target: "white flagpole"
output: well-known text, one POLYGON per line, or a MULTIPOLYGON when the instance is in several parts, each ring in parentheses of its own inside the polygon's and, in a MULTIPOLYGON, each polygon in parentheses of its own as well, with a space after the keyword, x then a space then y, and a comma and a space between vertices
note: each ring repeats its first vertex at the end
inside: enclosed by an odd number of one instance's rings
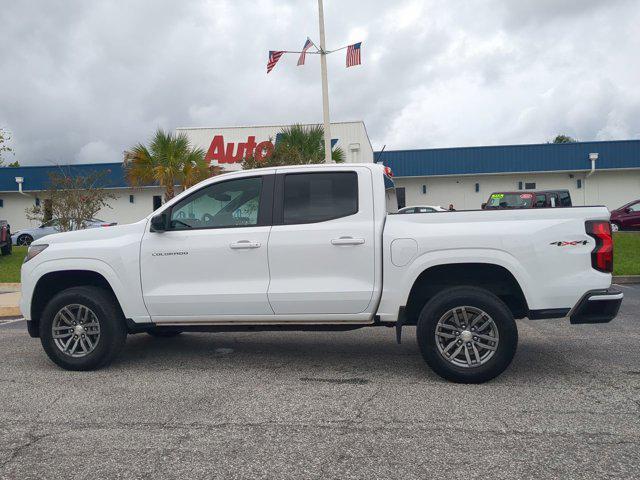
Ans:
POLYGON ((330 125, 329 108, 328 89, 327 70, 325 36, 323 6, 323 0, 318 0, 319 16, 320 51, 321 59, 321 70, 322 84, 323 106, 324 135, 325 155, 325 163, 332 163, 331 148, 331 138, 330 125))

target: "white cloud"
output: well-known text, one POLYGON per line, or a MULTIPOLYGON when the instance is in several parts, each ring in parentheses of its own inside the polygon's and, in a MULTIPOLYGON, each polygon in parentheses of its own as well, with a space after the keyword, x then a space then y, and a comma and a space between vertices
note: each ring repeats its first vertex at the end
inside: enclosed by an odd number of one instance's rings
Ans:
POLYGON ((122 161, 123 156, 122 152, 118 152, 114 147, 102 141, 94 141, 82 146, 75 158, 76 163, 99 163, 118 162, 122 161))
MULTIPOLYGON (((118 161, 124 148, 149 139, 156 128, 322 121, 318 58, 310 55, 305 67, 295 67, 296 55, 286 55, 268 77, 264 71, 268 49, 299 49, 307 35, 317 41, 317 2, 310 0, 209 0, 205 1, 137 0, 126 4, 61 0, 8 3, 0 10, 2 57, 0 124, 12 131, 16 157, 22 164, 79 161, 118 161)), ((583 139, 640 138, 640 96, 638 92, 640 37, 640 2, 633 0, 484 0, 324 1, 329 49, 363 39, 363 66, 344 69, 344 51, 329 57, 332 120, 364 119, 375 147, 402 148, 546 141, 560 131, 583 139)))

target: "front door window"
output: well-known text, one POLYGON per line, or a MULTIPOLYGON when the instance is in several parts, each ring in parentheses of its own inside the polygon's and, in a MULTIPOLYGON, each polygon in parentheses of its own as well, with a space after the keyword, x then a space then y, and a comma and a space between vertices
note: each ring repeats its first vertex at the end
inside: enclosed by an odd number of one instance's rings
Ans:
POLYGON ((170 226, 171 230, 179 230, 252 226, 257 226, 258 220, 259 200, 262 188, 262 177, 245 178, 213 184, 200 190, 182 201, 172 208, 170 226))

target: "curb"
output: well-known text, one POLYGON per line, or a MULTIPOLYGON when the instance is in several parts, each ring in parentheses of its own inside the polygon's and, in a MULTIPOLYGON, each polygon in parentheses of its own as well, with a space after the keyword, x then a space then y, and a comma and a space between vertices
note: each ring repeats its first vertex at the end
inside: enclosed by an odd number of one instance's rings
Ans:
POLYGON ((21 291, 21 283, 0 283, 0 293, 4 293, 19 292, 21 291))
POLYGON ((612 282, 614 283, 621 284, 640 284, 640 275, 621 275, 619 276, 613 276, 612 282))
POLYGON ((5 318, 3 317, 11 318, 20 317, 23 315, 20 311, 19 307, 9 306, 11 307, 5 306, 1 306, 0 309, 0 319, 5 318))

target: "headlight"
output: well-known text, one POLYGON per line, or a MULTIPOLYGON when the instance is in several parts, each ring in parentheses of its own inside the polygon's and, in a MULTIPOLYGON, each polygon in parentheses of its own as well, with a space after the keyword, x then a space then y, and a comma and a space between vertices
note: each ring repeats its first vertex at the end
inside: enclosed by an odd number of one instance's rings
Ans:
POLYGON ((31 245, 28 250, 28 252, 24 259, 24 263, 30 260, 40 253, 48 247, 48 244, 38 244, 36 245, 31 245))

